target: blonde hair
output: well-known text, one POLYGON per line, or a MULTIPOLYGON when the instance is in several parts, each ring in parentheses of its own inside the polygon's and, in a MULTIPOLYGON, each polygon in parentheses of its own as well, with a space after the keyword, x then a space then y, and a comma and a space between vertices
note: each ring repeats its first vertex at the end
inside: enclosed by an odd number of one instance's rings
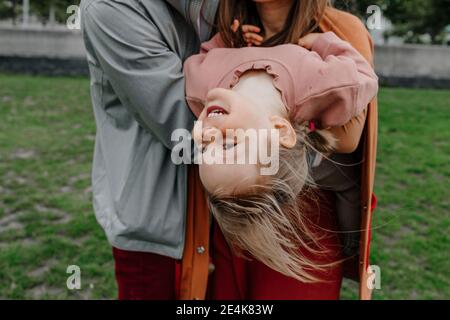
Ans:
MULTIPOLYGON (((326 250, 319 243, 320 239, 317 233, 313 232, 310 221, 302 212, 302 207, 298 200, 300 194, 314 183, 309 174, 307 152, 313 150, 323 153, 331 153, 335 141, 329 131, 318 131, 310 132, 305 125, 296 125, 297 143, 293 149, 280 148, 280 168, 276 176, 270 178, 268 183, 260 184, 244 194, 229 195, 220 193, 209 196, 210 207, 227 241, 237 254, 243 255, 248 254, 275 270, 283 274, 305 282, 315 282, 323 280, 316 277, 313 271, 322 270, 334 264, 320 264, 300 253, 299 247, 316 255, 326 254, 326 250)), ((287 43, 297 43, 299 38, 317 29, 326 9, 331 3, 327 0, 296 0, 281 32, 266 40, 262 45, 267 47, 287 43)), ((240 30, 232 32, 230 27, 234 19, 238 19, 241 24, 251 24, 263 27, 254 2, 238 0, 221 0, 216 21, 217 30, 228 47, 243 47, 247 45, 240 30)))
POLYGON ((322 280, 314 276, 314 271, 323 270, 331 264, 320 264, 301 253, 299 248, 315 255, 325 254, 326 250, 320 245, 318 236, 311 228, 311 222, 302 212, 301 205, 298 200, 299 196, 306 187, 314 184, 309 174, 307 152, 314 150, 324 153, 332 152, 335 142, 330 132, 321 130, 312 132, 304 125, 296 125, 297 143, 291 150, 280 146, 280 164, 278 173, 266 183, 255 186, 249 192, 238 194, 214 194, 209 196, 209 202, 211 210, 225 238, 237 255, 244 255, 248 254, 273 269, 285 275, 304 282, 317 282, 322 280))

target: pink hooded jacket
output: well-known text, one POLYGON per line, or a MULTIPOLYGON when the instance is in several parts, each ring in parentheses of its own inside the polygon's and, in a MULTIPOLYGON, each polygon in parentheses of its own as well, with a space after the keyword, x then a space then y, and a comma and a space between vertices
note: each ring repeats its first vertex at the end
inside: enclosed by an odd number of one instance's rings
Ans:
POLYGON ((196 116, 200 114, 204 106, 207 94, 212 88, 224 88, 231 89, 237 84, 241 75, 250 70, 264 70, 274 77, 274 85, 281 93, 283 101, 289 112, 291 120, 299 122, 308 121, 315 121, 319 127, 325 128, 344 125, 353 117, 362 112, 376 95, 378 90, 378 79, 371 66, 350 44, 340 39, 332 32, 320 34, 310 51, 298 45, 289 44, 271 47, 226 48, 219 34, 203 44, 200 53, 189 58, 184 65, 184 69, 186 80, 186 96, 190 107, 196 116))

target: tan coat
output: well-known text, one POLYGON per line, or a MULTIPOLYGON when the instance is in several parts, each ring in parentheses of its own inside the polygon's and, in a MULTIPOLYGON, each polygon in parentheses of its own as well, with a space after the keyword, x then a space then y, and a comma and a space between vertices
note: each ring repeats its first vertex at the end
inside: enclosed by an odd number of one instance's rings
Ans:
MULTIPOLYGON (((188 194, 188 206, 184 255, 181 266, 181 273, 179 297, 184 300, 199 299, 205 299, 208 277, 210 216, 204 191, 199 178, 197 167, 191 166, 189 171, 188 194)), ((377 144, 377 130, 378 124, 377 103, 376 99, 370 103, 366 116, 364 132, 361 140, 364 162, 362 166, 361 201, 363 210, 362 215, 360 254, 359 259, 346 265, 346 275, 350 277, 359 278, 360 284, 359 297, 365 300, 371 298, 371 290, 367 287, 368 275, 370 240, 370 230, 372 218, 372 208, 374 204, 373 191, 375 172, 377 144)), ((373 65, 373 44, 369 34, 360 20, 352 15, 329 7, 320 24, 320 28, 323 32, 332 31, 340 38, 349 42, 373 65)), ((361 121, 361 117, 351 120, 356 122, 361 121)), ((350 124, 349 128, 358 127, 350 124)), ((345 125, 342 130, 346 130, 345 125)))

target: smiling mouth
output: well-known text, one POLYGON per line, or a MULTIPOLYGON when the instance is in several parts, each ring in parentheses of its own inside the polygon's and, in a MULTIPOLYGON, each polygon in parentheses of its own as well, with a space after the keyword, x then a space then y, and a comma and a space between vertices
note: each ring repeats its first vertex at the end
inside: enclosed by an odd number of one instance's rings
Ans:
POLYGON ((207 108, 207 117, 210 118, 211 118, 224 115, 229 113, 225 110, 225 109, 219 106, 211 106, 207 108))

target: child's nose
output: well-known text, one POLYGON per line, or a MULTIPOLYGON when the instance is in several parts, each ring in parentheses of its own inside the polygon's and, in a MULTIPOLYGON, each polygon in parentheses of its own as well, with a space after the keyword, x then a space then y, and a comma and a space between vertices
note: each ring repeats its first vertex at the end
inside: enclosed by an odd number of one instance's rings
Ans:
POLYGON ((207 99, 205 100, 209 101, 218 100, 223 101, 227 95, 231 91, 223 88, 214 88, 209 91, 207 95, 207 99))

